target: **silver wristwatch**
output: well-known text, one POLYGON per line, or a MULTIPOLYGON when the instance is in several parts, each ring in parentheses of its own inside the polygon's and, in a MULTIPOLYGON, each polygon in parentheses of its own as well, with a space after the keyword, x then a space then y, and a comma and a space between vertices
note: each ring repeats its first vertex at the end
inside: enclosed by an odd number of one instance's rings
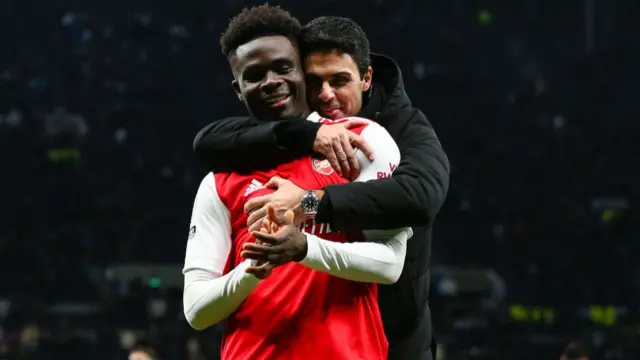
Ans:
POLYGON ((315 218, 316 214, 317 214, 320 201, 318 197, 315 192, 316 191, 310 190, 312 191, 305 191, 304 195, 303 195, 301 203, 301 207, 303 211, 305 216, 312 218, 315 218))

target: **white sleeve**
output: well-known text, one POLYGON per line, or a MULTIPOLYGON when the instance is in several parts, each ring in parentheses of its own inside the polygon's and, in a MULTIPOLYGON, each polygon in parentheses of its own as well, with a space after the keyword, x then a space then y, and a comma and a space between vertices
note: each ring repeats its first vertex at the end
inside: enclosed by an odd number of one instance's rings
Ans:
MULTIPOLYGON (((345 243, 341 243, 324 240, 314 235, 306 234, 308 247, 307 255, 300 263, 308 267, 328 273, 334 276, 354 281, 387 284, 395 283, 400 276, 404 265, 407 241, 413 234, 412 228, 385 230, 369 230, 363 232, 365 238, 364 242, 349 241, 345 243)), ((376 123, 371 123, 360 133, 375 151, 375 161, 369 161, 364 154, 358 150, 357 154, 361 169, 361 173, 355 181, 367 181, 390 176, 400 162, 400 152, 395 142, 386 130, 376 123)))
POLYGON ((183 297, 184 313, 187 320, 192 327, 197 330, 202 330, 225 319, 238 307, 257 285, 260 280, 254 276, 245 272, 250 263, 248 260, 241 263, 228 273, 223 275, 224 269, 231 252, 231 228, 229 211, 219 198, 217 191, 213 174, 209 173, 200 184, 194 203, 183 271, 185 283, 183 297))

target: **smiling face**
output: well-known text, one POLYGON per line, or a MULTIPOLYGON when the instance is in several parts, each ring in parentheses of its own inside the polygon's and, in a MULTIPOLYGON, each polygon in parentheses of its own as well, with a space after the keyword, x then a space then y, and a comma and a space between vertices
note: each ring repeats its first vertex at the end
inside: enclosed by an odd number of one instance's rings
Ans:
POLYGON ((237 94, 244 102, 248 110, 257 119, 270 121, 303 116, 308 112, 304 79, 298 48, 289 38, 282 36, 266 36, 257 38, 238 47, 235 52, 230 58, 230 62, 235 79, 232 84, 237 94))
POLYGON ((349 54, 332 51, 330 52, 314 52, 305 57, 304 62, 308 95, 308 103, 312 109, 319 112, 321 116, 333 119, 338 119, 355 115, 362 109, 363 93, 371 87, 372 71, 370 65, 365 75, 361 76, 356 63, 349 54))

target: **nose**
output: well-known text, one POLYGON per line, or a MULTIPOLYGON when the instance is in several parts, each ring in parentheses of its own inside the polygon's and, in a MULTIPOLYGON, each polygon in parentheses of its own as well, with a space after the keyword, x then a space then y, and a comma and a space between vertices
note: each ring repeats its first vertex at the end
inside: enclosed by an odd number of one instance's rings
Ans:
POLYGON ((268 72, 267 72, 265 80, 261 86, 264 89, 270 89, 275 88, 282 84, 282 78, 275 73, 276 72, 270 71, 268 72))
POLYGON ((318 97, 322 102, 328 102, 332 100, 335 97, 333 89, 328 83, 329 82, 323 82, 321 90, 318 97))

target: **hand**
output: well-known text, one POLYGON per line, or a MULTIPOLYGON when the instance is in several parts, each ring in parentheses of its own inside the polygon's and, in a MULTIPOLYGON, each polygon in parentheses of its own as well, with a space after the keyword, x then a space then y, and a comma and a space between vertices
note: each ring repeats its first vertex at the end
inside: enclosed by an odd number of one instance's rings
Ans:
MULTIPOLYGON (((267 205, 268 218, 262 223, 276 232, 269 234, 259 231, 252 232, 252 235, 263 244, 253 243, 245 243, 241 252, 241 257, 264 262, 269 265, 278 266, 293 261, 300 261, 307 255, 307 243, 306 236, 293 224, 294 214, 291 210, 287 211, 283 218, 278 218, 273 206, 267 205), (276 225, 272 225, 275 221, 276 225)), ((249 268, 246 272, 254 271, 254 269, 249 268)))
MULTIPOLYGON (((276 215, 281 218, 287 210, 293 209, 294 215, 293 225, 299 225, 306 219, 300 205, 305 191, 289 181, 278 177, 272 177, 265 185, 266 188, 275 189, 274 193, 254 198, 248 201, 244 207, 244 211, 249 214, 247 222, 250 232, 257 231, 261 228, 262 221, 267 215, 267 209, 266 205, 269 203, 274 207, 276 215)), ((274 217, 271 221, 278 221, 274 217)))
MULTIPOLYGON (((251 274, 262 280, 270 276, 275 266, 265 261, 251 260, 251 265, 244 271, 251 274)), ((259 232, 266 234, 272 234, 278 231, 279 225, 276 221, 272 221, 266 217, 261 223, 262 225, 259 232)), ((255 243, 261 245, 266 244, 256 238, 255 243)))
POLYGON ((333 168, 342 176, 353 181, 359 174, 359 165, 354 148, 360 149, 370 161, 374 159, 374 154, 373 150, 361 136, 349 131, 349 129, 366 125, 370 122, 363 119, 353 119, 345 122, 331 125, 322 125, 318 131, 313 146, 314 151, 325 156, 333 168))

